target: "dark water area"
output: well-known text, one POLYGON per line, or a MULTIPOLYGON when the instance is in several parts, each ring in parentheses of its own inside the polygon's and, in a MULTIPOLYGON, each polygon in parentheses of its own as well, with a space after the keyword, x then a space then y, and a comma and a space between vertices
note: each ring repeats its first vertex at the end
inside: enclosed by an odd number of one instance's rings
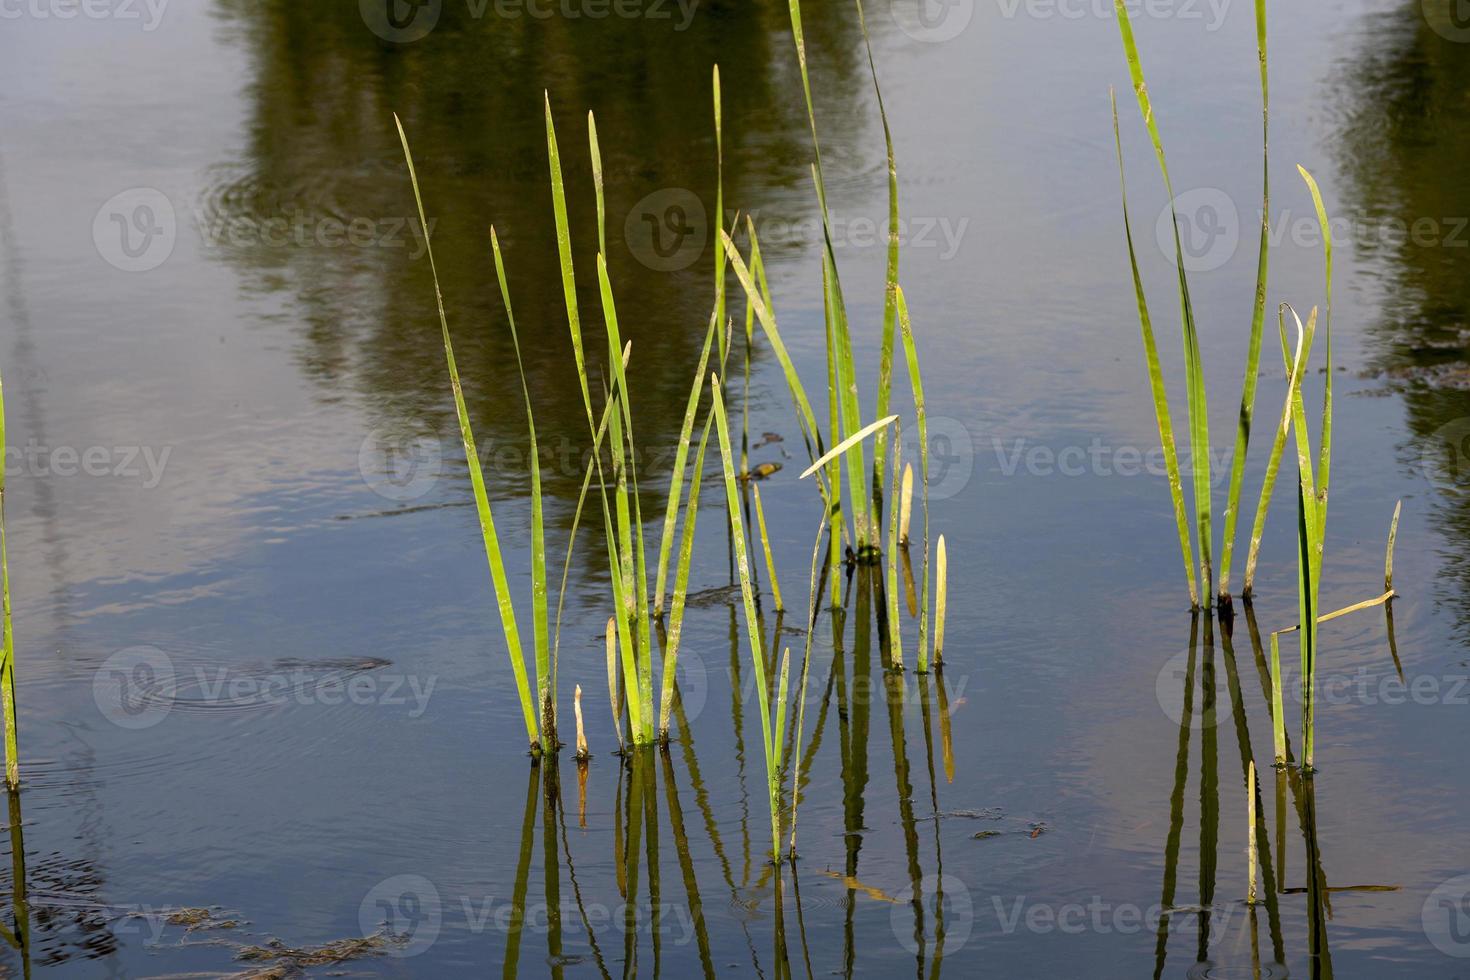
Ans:
MULTIPOLYGON (((1321 236, 1297 164, 1316 174, 1334 219, 1337 430, 1322 605, 1334 609, 1381 593, 1388 520, 1402 499, 1393 602, 1323 625, 1315 777, 1273 771, 1266 636, 1297 617, 1292 499, 1278 485, 1250 617, 1191 617, 1164 478, 1146 461, 1157 445, 1122 232, 1108 93, 1129 83, 1110 3, 891 0, 866 9, 900 176, 904 285, 924 366, 934 468, 931 521, 951 554, 945 671, 890 673, 878 623, 882 581, 860 568, 814 633, 800 767, 799 863, 770 866, 759 710, 711 465, 704 492, 671 745, 618 760, 602 650, 609 586, 596 535, 584 529, 568 593, 559 672, 561 714, 581 684, 592 763, 530 766, 445 372, 430 275, 392 115, 412 139, 464 387, 522 615, 529 613, 527 440, 515 358, 490 259, 492 223, 503 246, 542 448, 550 549, 560 565, 589 443, 567 332, 549 193, 543 115, 548 99, 562 145, 583 315, 599 308, 586 113, 594 111, 605 166, 608 262, 627 339, 647 515, 656 514, 709 315, 717 208, 711 69, 722 79, 724 224, 748 214, 758 227, 783 336, 815 395, 825 374, 820 240, 807 121, 784 2, 396 3, 214 0, 0 5, 0 362, 7 399, 6 513, 16 637, 23 790, 10 798, 0 954, 6 976, 529 975, 1465 976, 1470 955, 1470 777, 1462 749, 1470 730, 1470 29, 1451 2, 1271 4, 1272 305, 1323 303, 1321 236), (1257 763, 1261 902, 1247 906, 1247 770, 1257 763)), ((1226 470, 1252 305, 1260 199, 1260 99, 1251 4, 1143 4, 1134 21, 1185 222, 1218 469, 1226 470)), ((812 2, 802 8, 822 155, 866 414, 872 414, 883 307, 887 174, 882 129, 854 7, 812 2)), ((806 572, 820 513, 781 366, 757 334, 749 384, 751 463, 781 464, 760 486, 789 611, 762 613, 766 644, 802 653, 806 572)), ((1166 196, 1134 105, 1120 106, 1135 235, 1180 426, 1184 411, 1166 196)), ((1268 325, 1256 417, 1273 417, 1287 390, 1268 325)), ((1258 435, 1244 485, 1253 511, 1266 456, 1258 435)), ((905 378, 894 410, 913 411, 905 378)))

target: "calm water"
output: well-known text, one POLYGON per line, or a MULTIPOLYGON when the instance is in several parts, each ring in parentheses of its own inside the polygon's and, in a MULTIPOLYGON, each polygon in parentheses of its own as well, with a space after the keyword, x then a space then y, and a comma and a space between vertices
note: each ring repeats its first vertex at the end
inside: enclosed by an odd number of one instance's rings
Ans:
MULTIPOLYGON (((524 415, 487 246, 492 221, 504 245, 544 445, 552 548, 564 548, 586 443, 556 269, 541 127, 545 90, 562 138, 581 271, 592 270, 593 214, 583 118, 595 110, 606 164, 610 266, 633 359, 639 442, 656 449, 674 439, 709 312, 714 178, 709 69, 724 75, 725 203, 759 224, 784 332, 810 387, 825 371, 810 146, 784 3, 638 0, 617 16, 534 16, 523 6, 432 2, 394 28, 373 4, 222 0, 91 7, 0 5, 0 344, 13 455, 6 460, 25 788, 11 807, 11 850, 23 850, 29 969, 83 976, 329 975, 622 974, 1119 976, 1464 976, 1470 949, 1470 777, 1460 749, 1470 731, 1470 510, 1460 461, 1470 429, 1470 33, 1445 2, 1272 5, 1273 302, 1321 303, 1321 252, 1298 162, 1320 177, 1337 229, 1337 436, 1324 603, 1333 608, 1381 593, 1383 543, 1395 501, 1403 499, 1394 604, 1323 627, 1323 668, 1336 686, 1320 711, 1315 780, 1266 776, 1261 792, 1266 904, 1247 910, 1245 764, 1272 753, 1261 659, 1251 638, 1295 621, 1290 499, 1280 499, 1267 530, 1253 623, 1190 622, 1164 482, 1137 462, 1156 444, 1122 242, 1107 90, 1128 83, 1109 5, 990 2, 874 4, 867 12, 896 145, 906 220, 903 276, 923 354, 937 465, 933 521, 953 556, 947 668, 942 677, 884 675, 865 576, 854 578, 839 629, 820 621, 812 658, 798 872, 778 882, 765 861, 759 723, 713 492, 706 495, 674 745, 627 772, 615 760, 600 637, 608 586, 598 560, 579 562, 570 586, 560 673, 564 714, 579 682, 595 757, 584 783, 529 769, 445 378, 429 279, 390 114, 399 113, 414 143, 465 384, 505 540, 526 540, 524 415), (292 954, 377 935, 388 919, 398 940, 337 964, 292 954), (138 697, 172 676, 175 697, 138 697)), ((1260 121, 1251 5, 1178 2, 1135 21, 1199 270, 1193 280, 1218 444, 1231 435, 1255 273, 1260 121)), ((837 242, 865 380, 876 376, 887 189, 881 130, 852 7, 810 3, 806 28, 837 242)), ((749 387, 753 461, 784 464, 762 487, 789 604, 800 607, 817 512, 780 367, 758 343, 749 387)), ((1153 241, 1164 196, 1136 111, 1122 115, 1136 231, 1164 353, 1178 378, 1170 263, 1153 241)), ((1257 408, 1270 418, 1285 391, 1269 332, 1257 408)), ((767 631, 801 650, 800 613, 767 631)), ((515 551, 511 578, 528 595, 528 557, 515 551)), ((1264 452, 1258 442, 1246 486, 1253 507, 1264 452)))

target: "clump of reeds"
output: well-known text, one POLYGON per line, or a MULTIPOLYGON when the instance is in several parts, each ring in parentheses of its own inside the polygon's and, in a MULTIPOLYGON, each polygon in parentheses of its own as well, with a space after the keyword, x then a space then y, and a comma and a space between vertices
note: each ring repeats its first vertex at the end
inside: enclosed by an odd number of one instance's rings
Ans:
MULTIPOLYGON (((687 404, 674 461, 654 586, 650 593, 627 370, 614 293, 607 266, 602 162, 594 116, 588 114, 588 142, 596 201, 598 254, 596 272, 602 309, 610 383, 603 397, 600 423, 594 407, 579 309, 560 153, 548 95, 545 107, 546 136, 561 277, 569 329, 587 421, 593 440, 592 460, 584 480, 578 514, 595 473, 603 515, 623 691, 633 745, 643 746, 667 736, 698 504, 698 489, 708 431, 708 422, 694 463, 687 502, 683 502, 683 486, 694 422, 700 406, 702 385, 713 341, 719 335, 722 352, 727 343, 720 329, 725 304, 723 258, 716 258, 715 304, 687 404), (667 642, 663 656, 663 696, 656 708, 653 690, 653 619, 662 616, 664 580, 673 554, 674 530, 682 501, 685 525, 674 570, 674 590, 667 624, 667 642), (607 467, 600 450, 605 436, 608 448, 607 467)), ((714 112, 717 148, 721 139, 719 75, 714 69, 714 112)))
MULTIPOLYGON (((1210 440, 1205 380, 1171 181, 1162 142, 1124 0, 1115 0, 1115 12, 1134 91, 1170 200, 1180 303, 1194 517, 1192 534, 1183 493, 1179 459, 1165 382, 1135 251, 1127 209, 1126 180, 1123 189, 1124 224, 1147 370, 1192 606, 1211 601, 1214 568, 1213 562, 1210 440), (1196 579, 1194 550, 1199 552, 1199 571, 1196 579)), ((1269 93, 1267 69, 1265 1, 1256 0, 1257 35, 1263 109, 1263 217, 1259 243, 1257 282, 1224 521, 1218 598, 1229 602, 1230 568, 1245 465, 1253 419, 1268 272, 1269 186, 1266 163, 1269 128, 1269 93)), ((1123 159, 1115 100, 1113 104, 1114 127, 1121 178, 1123 159)), ((1244 594, 1249 594, 1254 562, 1248 562, 1244 594)), ((1258 510, 1258 524, 1263 523, 1264 513, 1258 510)), ((1270 495, 1263 493, 1262 509, 1270 495)))

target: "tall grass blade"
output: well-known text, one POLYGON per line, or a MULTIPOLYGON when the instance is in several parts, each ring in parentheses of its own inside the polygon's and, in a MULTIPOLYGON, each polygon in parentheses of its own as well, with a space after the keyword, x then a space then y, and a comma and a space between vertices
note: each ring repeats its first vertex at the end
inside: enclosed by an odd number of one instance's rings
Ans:
MULTIPOLYGON (((887 575, 885 592, 891 667, 896 670, 903 670, 903 654, 901 636, 901 617, 898 592, 899 586, 898 569, 900 560, 898 508, 890 505, 887 551, 886 555, 887 575)), ((901 428, 894 428, 892 500, 898 499, 900 490, 900 468, 902 460, 901 428)))
POLYGON ((1262 223, 1259 240, 1257 278, 1251 328, 1227 501, 1220 567, 1219 594, 1222 601, 1229 600, 1231 569, 1241 492, 1255 405, 1268 281, 1270 214, 1269 167, 1269 91, 1268 80, 1266 0, 1256 0, 1255 6, 1262 99, 1263 173, 1262 223))
POLYGON ((1211 473, 1207 402, 1198 335, 1193 312, 1173 190, 1155 114, 1150 99, 1130 21, 1126 0, 1115 0, 1115 17, 1119 26, 1131 79, 1142 117, 1151 139, 1169 197, 1175 247, 1175 263, 1177 267, 1185 366, 1196 527, 1196 542, 1200 564, 1200 596, 1205 599, 1212 594, 1211 523, 1211 473))
MULTIPOLYGON (((595 430, 576 294, 576 286, 561 160, 550 105, 548 92, 545 96, 545 120, 554 220, 563 293, 577 371, 589 427, 595 430)), ((594 126, 589 115, 589 127, 594 126)))
POLYGON ((618 662, 617 622, 616 617, 609 617, 606 624, 605 634, 607 675, 611 709, 620 753, 624 751, 624 742, 622 720, 624 708, 619 685, 618 662))
MULTIPOLYGON (((1325 265, 1325 298, 1322 320, 1325 354, 1324 395, 1320 438, 1321 442, 1316 483, 1320 512, 1320 521, 1325 530, 1330 477, 1333 424, 1333 406, 1332 377, 1334 369, 1331 326, 1332 306, 1333 249, 1330 223, 1317 181, 1305 168, 1298 166, 1298 170, 1309 189, 1322 233, 1325 265)), ((1319 555, 1318 570, 1322 563, 1319 555)))
MULTIPOLYGON (((884 105, 861 0, 854 0, 873 84, 885 141, 888 177, 888 215, 889 223, 883 324, 879 357, 879 368, 875 414, 880 417, 888 414, 897 316, 897 296, 899 273, 899 213, 898 182, 892 136, 884 105)), ((874 521, 881 520, 887 432, 880 432, 874 443, 873 488, 874 521)))
MULTIPOLYGON (((1393 593, 1394 558, 1396 538, 1403 500, 1399 500, 1396 504, 1388 537, 1385 562, 1385 593, 1393 593)), ((0 542, 0 557, 3 557, 3 542, 0 542)), ((2 536, 4 530, 0 530, 2 536)))
POLYGON ((1164 458, 1168 483, 1175 514, 1192 606, 1199 607, 1200 597, 1196 577, 1187 510, 1184 500, 1177 448, 1168 398, 1145 292, 1140 275, 1129 215, 1116 98, 1112 94, 1112 111, 1115 141, 1119 165, 1125 231, 1150 387, 1164 458))
POLYGON ((661 738, 668 738, 670 713, 672 708, 678 654, 680 646, 695 533, 700 490, 706 450, 713 416, 707 415, 696 455, 685 512, 678 562, 676 567, 674 589, 669 622, 668 642, 663 668, 659 732, 661 738))
POLYGON ((513 342, 527 416, 531 489, 531 563, 533 626, 538 702, 541 721, 541 747, 543 752, 556 751, 556 665, 551 653, 548 628, 548 599, 542 487, 538 446, 533 411, 518 338, 503 257, 496 232, 492 225, 491 240, 497 279, 513 342))
MULTIPOLYGON (((927 412, 917 347, 904 291, 899 287, 896 291, 897 313, 914 402, 916 426, 919 442, 924 548, 922 566, 923 584, 919 615, 918 640, 918 673, 925 673, 928 669, 928 640, 930 580, 929 471, 929 444, 927 432, 927 412)), ((903 536, 906 545, 908 537, 906 521, 903 536)))
MULTIPOLYGON (((15 649, 13 635, 4 510, 6 488, 4 466, 0 464, 0 614, 4 614, 0 632, 3 642, 0 651, 3 661, 0 665, 0 701, 3 705, 5 748, 6 782, 11 790, 19 789, 18 741, 14 681, 15 649)), ((0 390, 0 462, 7 458, 3 390, 0 390)))
POLYGON ((1253 760, 1248 763, 1247 804, 1248 816, 1248 881, 1247 904, 1255 904, 1257 899, 1258 852, 1257 839, 1256 814, 1257 774, 1255 764, 1253 760))
MULTIPOLYGON (((824 300, 828 306, 830 328, 829 353, 834 359, 837 375, 829 393, 839 406, 843 432, 854 433, 861 427, 861 412, 846 311, 835 254, 807 63, 799 0, 789 0, 790 19, 813 146, 812 174, 822 220, 824 247, 824 300)), ((861 554, 869 547, 872 534, 867 515, 867 503, 864 488, 868 482, 861 450, 848 458, 851 506, 855 549, 861 554)), ((834 429, 832 435, 835 441, 838 434, 834 429)))
MULTIPOLYGON (((652 608, 654 615, 661 617, 664 605, 666 577, 671 556, 680 501, 682 497, 684 476, 694 423, 703 390, 703 379, 707 373, 709 354, 719 321, 718 312, 712 314, 692 387, 687 402, 671 473, 665 517, 655 578, 655 598, 652 608)), ((699 473, 697 469, 694 478, 697 482, 699 473)))
POLYGON ((906 463, 903 472, 899 500, 899 545, 907 549, 910 536, 913 489, 913 471, 912 464, 906 463))
POLYGON ((426 217, 412 156, 401 122, 395 113, 394 119, 405 156, 435 288, 435 295, 449 374, 487 559, 498 604, 498 609, 530 743, 535 746, 538 742, 537 717, 527 678, 523 652, 497 534, 457 369, 440 286, 434 261, 426 217))
MULTIPOLYGON (((716 157, 716 190, 715 209, 716 223, 720 235, 724 235, 725 225, 723 202, 723 151, 722 128, 722 99, 719 66, 715 64, 712 71, 712 94, 716 157)), ((714 318, 716 324, 722 326, 726 320, 726 271, 727 259, 720 243, 717 239, 714 243, 714 275, 715 295, 714 318)), ((722 330, 720 348, 722 373, 728 351, 728 332, 722 330)), ((703 381, 703 369, 698 379, 701 386, 703 381)))
POLYGON ((767 571, 770 577, 775 609, 778 613, 784 611, 784 604, 782 598, 775 564, 769 540, 767 526, 759 488, 752 483, 752 487, 756 514, 767 571))

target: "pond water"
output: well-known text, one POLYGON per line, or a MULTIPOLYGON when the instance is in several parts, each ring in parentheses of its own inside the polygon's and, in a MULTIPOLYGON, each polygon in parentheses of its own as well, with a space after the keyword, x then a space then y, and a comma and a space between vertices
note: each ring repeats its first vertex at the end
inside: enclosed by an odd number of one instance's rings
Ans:
MULTIPOLYGON (((560 671, 562 713, 580 683, 594 758, 587 770, 530 766, 457 433, 428 272, 391 113, 412 138, 462 375, 523 616, 530 610, 525 414, 487 242, 493 222, 504 248, 543 450, 552 554, 565 548, 588 438, 570 355, 546 178, 544 96, 561 133, 584 308, 596 310, 594 215, 583 118, 594 111, 606 167, 609 265, 626 334, 645 474, 665 473, 710 310, 715 178, 710 68, 723 76, 724 206, 755 219, 792 358, 817 393, 826 367, 811 147, 786 5, 768 0, 396 4, 215 0, 83 5, 31 0, 0 6, 0 354, 8 406, 7 507, 24 788, 11 800, 7 924, 26 942, 0 946, 6 972, 107 976, 464 975, 747 975, 1462 976, 1470 949, 1470 768, 1470 506, 1461 456, 1470 427, 1470 33, 1447 1, 1271 5, 1272 305, 1322 303, 1322 248, 1299 163, 1319 177, 1335 226, 1336 437, 1323 607, 1378 596, 1390 514, 1402 499, 1393 603, 1323 625, 1315 778, 1274 774, 1260 635, 1296 622, 1295 547, 1290 489, 1276 494, 1250 619, 1191 618, 1146 382, 1121 224, 1108 92, 1129 82, 1110 3, 890 0, 867 10, 902 185, 904 281, 924 366, 935 468, 931 518, 951 554, 945 672, 885 674, 867 571, 851 578, 845 613, 818 621, 810 667, 797 866, 769 866, 759 719, 713 480, 706 485, 673 744, 626 769, 616 756, 601 640, 609 583, 588 531, 569 586, 560 671), (1263 903, 1247 907, 1247 763, 1261 761, 1263 903)), ((1140 4, 1135 24, 1187 229, 1216 450, 1228 458, 1252 304, 1260 198, 1260 95, 1250 3, 1140 4)), ((853 6, 808 3, 804 18, 836 247, 853 322, 861 390, 871 413, 882 314, 887 190, 882 130, 853 6)), ((819 508, 780 365, 757 335, 748 387, 752 461, 782 464, 761 486, 788 605, 801 610, 819 508)), ((1135 231, 1180 426, 1184 408, 1170 256, 1154 243, 1167 199, 1135 106, 1120 106, 1135 231)), ((1268 325, 1257 418, 1274 417, 1286 389, 1268 325)), ((801 655, 803 614, 770 619, 767 634, 801 655)), ((1258 433, 1245 486, 1253 510, 1266 454, 1258 433)))

